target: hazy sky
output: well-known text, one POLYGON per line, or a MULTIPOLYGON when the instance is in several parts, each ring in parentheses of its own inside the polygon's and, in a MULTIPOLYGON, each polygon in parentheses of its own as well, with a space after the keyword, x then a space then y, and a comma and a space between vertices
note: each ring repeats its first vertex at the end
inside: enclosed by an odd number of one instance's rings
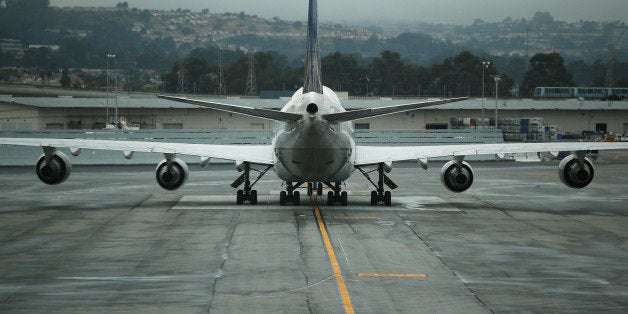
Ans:
MULTIPOLYGON (((500 21, 507 17, 515 19, 532 17, 536 11, 550 12, 555 19, 570 21, 586 20, 601 21, 611 21, 620 20, 628 23, 628 0, 357 0, 319 0, 319 17, 321 21, 346 22, 358 22, 369 21, 375 23, 382 21, 387 22, 395 21, 410 22, 433 22, 455 24, 471 24, 477 17, 489 22, 500 21)), ((261 1, 243 0, 126 0, 130 7, 145 9, 188 9, 199 11, 206 8, 213 12, 242 12, 267 18, 278 17, 289 20, 307 20, 307 0, 267 0, 261 1)), ((114 6, 124 0, 51 0, 51 5, 60 6, 114 6)))

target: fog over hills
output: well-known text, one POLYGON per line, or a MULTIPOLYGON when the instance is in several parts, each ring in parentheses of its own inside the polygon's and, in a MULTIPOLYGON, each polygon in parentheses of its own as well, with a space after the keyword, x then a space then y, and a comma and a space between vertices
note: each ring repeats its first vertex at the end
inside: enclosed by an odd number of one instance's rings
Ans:
MULTIPOLYGON (((423 22, 468 25, 478 18, 489 22, 496 22, 508 17, 518 19, 531 16, 537 11, 550 12, 556 19, 572 22, 581 20, 598 21, 628 21, 626 0, 549 0, 545 1, 539 0, 524 1, 516 0, 461 0, 394 0, 390 1, 374 0, 363 0, 358 2, 347 0, 321 0, 319 4, 320 20, 343 23, 356 22, 374 24, 396 22, 406 23, 411 22, 423 22)), ((307 0, 272 0, 260 2, 254 2, 247 0, 183 0, 174 2, 163 0, 128 0, 129 7, 136 7, 142 9, 188 9, 198 11, 206 9, 216 13, 233 12, 237 13, 241 12, 266 18, 278 17, 282 19, 302 21, 306 19, 307 0)), ((122 1, 114 0, 52 0, 50 5, 61 6, 113 6, 122 1)))

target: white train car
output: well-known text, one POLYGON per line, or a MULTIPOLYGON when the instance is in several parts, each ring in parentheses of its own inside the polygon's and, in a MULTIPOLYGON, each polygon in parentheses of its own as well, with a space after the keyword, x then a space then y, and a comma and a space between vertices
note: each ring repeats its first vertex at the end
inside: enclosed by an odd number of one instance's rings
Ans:
POLYGON ((597 99, 604 100, 608 99, 613 100, 623 100, 628 98, 628 88, 617 88, 595 87, 536 87, 534 93, 534 98, 574 98, 597 99))

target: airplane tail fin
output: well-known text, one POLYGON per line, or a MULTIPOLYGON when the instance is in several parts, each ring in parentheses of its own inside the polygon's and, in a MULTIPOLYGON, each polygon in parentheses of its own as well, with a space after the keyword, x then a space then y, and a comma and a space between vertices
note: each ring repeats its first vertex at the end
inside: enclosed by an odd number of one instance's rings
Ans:
POLYGON ((318 33, 318 17, 317 0, 309 0, 308 21, 307 46, 307 51, 305 69, 305 75, 303 93, 312 92, 323 93, 323 89, 321 75, 321 69, 319 52, 318 33))

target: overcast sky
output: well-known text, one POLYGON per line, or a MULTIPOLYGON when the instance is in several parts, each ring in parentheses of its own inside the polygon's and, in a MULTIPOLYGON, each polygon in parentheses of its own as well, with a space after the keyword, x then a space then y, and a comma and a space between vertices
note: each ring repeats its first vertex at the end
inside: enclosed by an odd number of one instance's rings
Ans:
MULTIPOLYGON (((477 17, 488 22, 500 21, 507 17, 515 19, 532 17, 536 11, 548 11, 556 20, 576 21, 580 20, 607 21, 621 20, 628 23, 628 0, 358 0, 319 0, 319 20, 329 22, 392 22, 396 21, 409 22, 432 22, 454 24, 471 24, 477 17)), ((277 17, 289 20, 307 20, 307 0, 267 0, 261 1, 245 0, 128 0, 129 6, 144 9, 188 9, 199 11, 206 8, 215 13, 226 12, 242 12, 267 18, 277 17)), ((114 6, 124 0, 51 0, 51 5, 60 6, 114 6)))

